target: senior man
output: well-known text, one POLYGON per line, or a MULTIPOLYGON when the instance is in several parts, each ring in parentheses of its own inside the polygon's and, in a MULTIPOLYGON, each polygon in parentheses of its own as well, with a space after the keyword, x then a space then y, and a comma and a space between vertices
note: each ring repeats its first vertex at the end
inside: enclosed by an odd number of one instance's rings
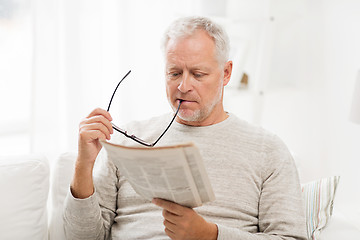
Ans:
MULTIPOLYGON (((188 208, 165 200, 155 199, 150 202, 137 195, 118 169, 106 157, 99 153, 101 148, 99 140, 109 140, 114 131, 111 124, 112 118, 106 110, 96 109, 80 123, 79 136, 79 150, 73 179, 65 204, 64 216, 65 232, 68 239, 207 239, 275 240, 306 239, 306 231, 304 213, 298 174, 291 155, 281 140, 273 134, 239 119, 234 115, 225 111, 223 105, 223 92, 230 79, 232 70, 232 62, 228 60, 229 44, 228 38, 223 29, 209 19, 200 17, 180 18, 172 23, 165 34, 164 42, 166 86, 167 99, 174 110, 180 106, 176 121, 157 144, 161 146, 192 141, 199 147, 217 200, 194 209, 188 208), (93 173, 95 160, 99 169, 93 173)), ((169 113, 146 121, 129 124, 126 129, 141 135, 143 139, 153 140, 160 135, 173 116, 169 113)), ((114 142, 128 145, 138 144, 129 139, 117 136, 114 142)))

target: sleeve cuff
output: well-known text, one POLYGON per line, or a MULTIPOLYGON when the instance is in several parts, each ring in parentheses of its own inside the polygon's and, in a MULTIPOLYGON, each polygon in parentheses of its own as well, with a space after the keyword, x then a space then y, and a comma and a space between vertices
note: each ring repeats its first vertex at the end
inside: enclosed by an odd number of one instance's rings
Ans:
POLYGON ((87 198, 83 199, 76 198, 72 195, 70 187, 65 201, 64 217, 70 222, 76 223, 79 226, 84 224, 84 227, 88 226, 88 222, 97 222, 101 217, 101 210, 98 201, 97 197, 96 188, 93 194, 87 198))
POLYGON ((237 239, 242 239, 244 240, 249 239, 249 233, 247 233, 238 229, 224 226, 222 225, 216 224, 218 228, 218 233, 217 240, 237 239))

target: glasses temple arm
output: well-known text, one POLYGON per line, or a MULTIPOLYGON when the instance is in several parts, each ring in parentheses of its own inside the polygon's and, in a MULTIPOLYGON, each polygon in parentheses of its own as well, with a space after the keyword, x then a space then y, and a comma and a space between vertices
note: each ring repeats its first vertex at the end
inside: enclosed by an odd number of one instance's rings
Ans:
POLYGON ((179 105, 177 109, 175 114, 170 123, 165 130, 153 144, 150 145, 155 146, 156 144, 162 137, 167 131, 169 129, 176 117, 180 108, 182 101, 183 100, 180 100, 179 105))
POLYGON ((114 96, 118 88, 121 83, 131 72, 131 70, 129 70, 127 74, 123 77, 117 85, 112 95, 109 103, 107 108, 107 112, 109 112, 110 107, 114 96))

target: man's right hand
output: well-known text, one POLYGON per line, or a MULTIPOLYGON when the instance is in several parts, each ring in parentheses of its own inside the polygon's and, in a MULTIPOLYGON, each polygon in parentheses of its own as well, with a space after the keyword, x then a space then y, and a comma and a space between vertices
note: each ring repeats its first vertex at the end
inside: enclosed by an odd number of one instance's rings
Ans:
POLYGON ((110 136, 113 132, 111 123, 112 119, 111 115, 106 111, 102 109, 98 108, 94 110, 80 123, 79 128, 78 153, 78 161, 81 161, 85 164, 93 165, 98 154, 102 147, 99 140, 110 140, 110 136))
POLYGON ((90 113, 79 125, 78 155, 75 167, 75 171, 72 183, 71 184, 71 191, 74 197, 79 198, 87 198, 93 194, 94 190, 92 175, 93 168, 96 158, 102 147, 99 140, 110 140, 110 136, 113 132, 111 123, 112 119, 111 115, 106 111, 102 109, 98 108, 90 113))

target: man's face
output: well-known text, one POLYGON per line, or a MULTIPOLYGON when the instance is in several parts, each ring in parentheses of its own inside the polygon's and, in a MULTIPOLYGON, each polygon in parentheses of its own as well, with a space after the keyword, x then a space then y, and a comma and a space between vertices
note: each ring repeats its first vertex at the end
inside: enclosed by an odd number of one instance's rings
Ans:
POLYGON ((170 39, 166 47, 166 90, 168 99, 173 109, 177 108, 180 100, 183 100, 178 116, 177 121, 189 125, 205 126, 220 122, 226 118, 222 103, 223 89, 230 79, 232 67, 232 62, 225 63, 225 66, 220 66, 215 54, 215 44, 211 37, 203 30, 199 30, 190 36, 174 41, 170 39))

